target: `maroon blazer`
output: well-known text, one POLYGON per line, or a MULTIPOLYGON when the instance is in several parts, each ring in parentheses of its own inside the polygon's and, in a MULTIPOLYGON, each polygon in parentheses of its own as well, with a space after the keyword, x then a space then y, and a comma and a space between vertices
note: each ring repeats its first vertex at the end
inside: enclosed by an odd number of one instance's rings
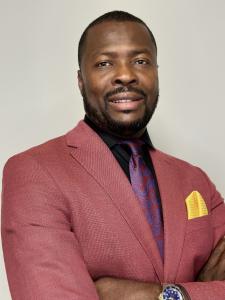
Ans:
POLYGON ((192 300, 200 300, 225 299, 225 282, 215 282, 201 283, 193 282, 201 268, 207 260, 212 250, 218 241, 225 233, 225 205, 222 198, 208 178, 201 170, 187 163, 156 150, 150 151, 157 178, 162 201, 165 233, 165 260, 163 265, 148 224, 137 201, 127 178, 112 154, 100 137, 87 125, 82 120, 78 126, 67 134, 15 156, 8 161, 4 169, 2 203, 2 234, 4 255, 10 290, 13 300, 94 300, 98 298, 93 281, 103 276, 109 276, 149 282, 167 282, 181 283, 188 291, 192 300), (192 191, 198 191, 205 201, 209 215, 188 220, 185 200, 192 191))

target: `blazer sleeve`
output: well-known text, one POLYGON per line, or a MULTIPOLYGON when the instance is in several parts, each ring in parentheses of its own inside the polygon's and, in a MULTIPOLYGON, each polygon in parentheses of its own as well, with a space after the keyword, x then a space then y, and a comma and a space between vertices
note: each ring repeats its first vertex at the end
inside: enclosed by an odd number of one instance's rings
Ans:
MULTIPOLYGON (((200 170, 207 184, 210 196, 211 202, 211 216, 212 224, 214 232, 214 245, 215 247, 219 240, 225 236, 225 205, 224 200, 216 189, 215 185, 211 182, 207 175, 202 171, 200 170)), ((181 284, 187 291, 190 296, 191 300, 203 300, 201 299, 207 300, 218 299, 225 300, 225 281, 213 281, 211 282, 195 282, 183 283, 181 284)))
POLYGON ((40 164, 36 159, 26 154, 20 154, 10 159, 5 166, 3 174, 2 209, 2 236, 3 250, 6 269, 12 300, 60 300, 64 299, 69 300, 95 300, 99 299, 95 287, 84 262, 77 238, 71 228, 68 204, 66 200, 51 176, 40 164))

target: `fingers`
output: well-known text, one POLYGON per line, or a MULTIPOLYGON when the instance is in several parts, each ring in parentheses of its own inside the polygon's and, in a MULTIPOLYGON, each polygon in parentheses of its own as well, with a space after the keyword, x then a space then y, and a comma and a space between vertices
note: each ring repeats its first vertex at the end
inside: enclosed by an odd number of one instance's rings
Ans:
POLYGON ((209 259, 200 272, 197 277, 197 281, 208 282, 206 281, 221 280, 225 280, 225 237, 219 241, 214 250, 213 250, 209 259))
POLYGON ((225 260, 225 237, 223 237, 218 243, 217 245, 211 254, 211 255, 207 263, 207 269, 210 268, 214 267, 219 261, 220 260, 224 258, 225 260))
MULTIPOLYGON (((222 254, 221 254, 219 259, 221 264, 221 266, 223 269, 225 275, 225 249, 222 254)), ((225 237, 224 239, 224 245, 225 243, 225 237)))

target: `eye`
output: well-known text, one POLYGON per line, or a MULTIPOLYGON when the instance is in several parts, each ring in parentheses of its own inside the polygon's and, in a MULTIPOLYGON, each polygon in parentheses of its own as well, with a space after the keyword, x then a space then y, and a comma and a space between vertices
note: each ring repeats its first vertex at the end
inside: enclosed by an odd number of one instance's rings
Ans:
POLYGON ((136 61, 135 59, 135 64, 141 65, 145 65, 150 64, 149 60, 145 59, 137 59, 136 61))
POLYGON ((108 61, 101 61, 103 62, 99 62, 95 65, 97 66, 95 67, 102 68, 108 67, 112 65, 112 63, 108 61))

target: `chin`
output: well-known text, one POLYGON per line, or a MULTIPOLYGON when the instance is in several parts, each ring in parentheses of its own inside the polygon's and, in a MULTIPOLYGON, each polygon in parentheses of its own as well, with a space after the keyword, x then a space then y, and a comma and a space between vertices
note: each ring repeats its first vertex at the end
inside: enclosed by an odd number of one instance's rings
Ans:
POLYGON ((143 118, 135 119, 119 120, 115 120, 111 118, 107 118, 104 123, 104 128, 117 135, 124 136, 131 136, 136 134, 145 128, 150 120, 151 116, 147 115, 146 114, 143 118))
POLYGON ((124 126, 129 126, 133 124, 140 123, 142 123, 143 120, 147 118, 146 117, 145 115, 141 116, 133 116, 130 114, 131 115, 127 115, 129 114, 125 115, 119 118, 110 118, 110 120, 111 122, 121 124, 121 125, 124 124, 124 126))

